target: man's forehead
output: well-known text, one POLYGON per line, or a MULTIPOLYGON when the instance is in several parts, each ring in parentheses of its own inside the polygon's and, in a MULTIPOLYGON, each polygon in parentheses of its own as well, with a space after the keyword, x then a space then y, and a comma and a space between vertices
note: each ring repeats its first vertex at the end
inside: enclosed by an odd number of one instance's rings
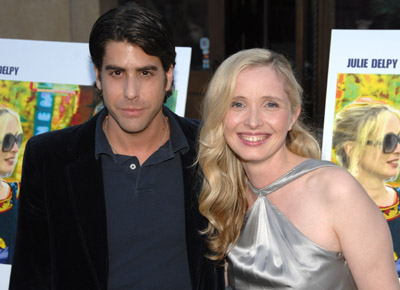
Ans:
POLYGON ((134 44, 129 43, 124 41, 111 41, 106 44, 103 59, 103 67, 108 65, 121 66, 134 66, 138 68, 146 67, 161 68, 162 64, 160 58, 157 56, 153 56, 148 54, 140 47, 134 44))

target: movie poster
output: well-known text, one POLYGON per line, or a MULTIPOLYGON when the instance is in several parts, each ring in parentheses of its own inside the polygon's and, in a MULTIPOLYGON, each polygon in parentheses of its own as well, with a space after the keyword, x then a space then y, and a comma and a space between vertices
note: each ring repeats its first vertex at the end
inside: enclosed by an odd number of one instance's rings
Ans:
POLYGON ((332 35, 328 76, 322 158, 333 162, 347 169, 363 187, 368 195, 380 209, 388 224, 392 237, 394 252, 394 259, 400 280, 400 180, 399 175, 400 151, 400 30, 333 30, 332 35))
POLYGON ((336 152, 332 145, 335 121, 337 114, 347 107, 365 103, 386 104, 400 111, 400 30, 333 30, 332 33, 328 77, 322 149, 322 159, 329 160, 338 163, 336 152))
MULTIPOLYGON (((20 182, 23 156, 26 143, 30 137, 46 132, 80 124, 90 118, 102 108, 101 100, 97 95, 94 87, 95 75, 87 43, 78 43, 0 39, 0 144, 2 148, 0 162, 0 174, 2 182, 9 184, 11 191, 5 196, 0 199, 0 218, 1 222, 0 235, 0 289, 8 289, 10 265, 12 257, 12 250, 9 246, 15 234, 15 226, 20 182), (5 116, 11 115, 19 119, 21 131, 14 134, 7 131, 18 131, 16 125, 10 125, 10 117, 5 116), (20 148, 16 153, 15 148, 20 148)), ((174 88, 173 95, 169 97, 166 105, 173 111, 183 117, 185 113, 186 100, 191 54, 191 48, 185 47, 176 47, 177 56, 174 77, 174 88)))

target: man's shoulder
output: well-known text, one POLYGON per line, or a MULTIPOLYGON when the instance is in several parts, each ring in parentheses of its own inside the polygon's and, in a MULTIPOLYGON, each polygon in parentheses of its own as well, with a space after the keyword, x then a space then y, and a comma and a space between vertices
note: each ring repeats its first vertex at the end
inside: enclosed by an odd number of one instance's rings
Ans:
POLYGON ((172 116, 177 120, 180 125, 195 128, 193 129, 197 129, 198 128, 200 124, 200 120, 190 118, 186 117, 182 117, 172 112, 171 111, 172 116))
POLYGON ((65 128, 44 133, 31 137, 28 142, 30 146, 39 147, 45 150, 50 148, 54 150, 54 149, 59 148, 59 149, 71 146, 71 144, 74 144, 81 136, 85 137, 94 136, 95 126, 94 120, 90 120, 86 122, 78 125, 65 128))
POLYGON ((180 119, 180 125, 182 129, 186 129, 192 132, 195 131, 197 131, 200 125, 200 121, 196 119, 192 119, 184 117, 180 117, 178 116, 180 119))
POLYGON ((170 117, 174 118, 178 125, 182 130, 186 137, 189 138, 195 139, 197 136, 200 125, 200 120, 184 117, 182 117, 170 111, 169 113, 170 117))

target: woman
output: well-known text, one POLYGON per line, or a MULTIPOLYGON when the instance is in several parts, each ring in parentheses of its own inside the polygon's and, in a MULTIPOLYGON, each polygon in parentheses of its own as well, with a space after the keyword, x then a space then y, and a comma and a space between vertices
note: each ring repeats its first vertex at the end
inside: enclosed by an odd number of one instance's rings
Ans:
POLYGON ((15 237, 17 213, 17 204, 19 184, 16 182, 8 183, 1 179, 11 175, 14 169, 18 159, 18 152, 22 142, 22 130, 19 115, 8 108, 0 107, 0 144, 1 148, 0 155, 0 263, 11 264, 12 260, 15 237))
POLYGON ((333 147, 336 151, 336 155, 339 163, 350 171, 362 185, 368 194, 380 209, 388 222, 392 237, 398 274, 400 278, 400 260, 398 256, 400 253, 400 220, 399 201, 400 187, 393 188, 385 183, 394 179, 398 176, 400 149, 398 145, 400 130, 400 112, 387 105, 381 104, 356 102, 344 108, 336 117, 333 139, 333 147))
POLYGON ((227 258, 229 283, 233 289, 380 289, 384 280, 386 289, 400 289, 393 261, 389 229, 378 209, 359 184, 346 170, 327 161, 320 161, 318 143, 304 128, 298 118, 300 114, 302 89, 297 82, 288 61, 281 55, 265 49, 250 49, 234 54, 222 63, 211 81, 204 100, 203 114, 204 122, 200 135, 199 162, 203 171, 204 179, 200 202, 200 210, 211 224, 203 232, 208 235, 208 245, 211 251, 210 258, 217 260, 227 258))

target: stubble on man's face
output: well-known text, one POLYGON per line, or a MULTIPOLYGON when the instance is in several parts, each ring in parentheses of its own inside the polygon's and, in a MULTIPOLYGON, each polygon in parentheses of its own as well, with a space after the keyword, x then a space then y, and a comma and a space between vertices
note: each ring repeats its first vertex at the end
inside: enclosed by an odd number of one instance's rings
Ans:
POLYGON ((96 70, 96 84, 103 92, 104 103, 109 112, 110 118, 110 126, 115 130, 128 134, 139 134, 147 131, 158 130, 157 126, 152 124, 158 118, 162 118, 161 108, 164 100, 166 91, 171 88, 173 73, 173 67, 167 73, 163 69, 161 61, 158 57, 148 55, 140 48, 126 42, 111 42, 106 45, 101 71, 96 70))

